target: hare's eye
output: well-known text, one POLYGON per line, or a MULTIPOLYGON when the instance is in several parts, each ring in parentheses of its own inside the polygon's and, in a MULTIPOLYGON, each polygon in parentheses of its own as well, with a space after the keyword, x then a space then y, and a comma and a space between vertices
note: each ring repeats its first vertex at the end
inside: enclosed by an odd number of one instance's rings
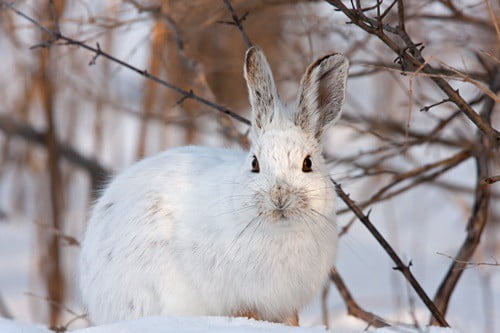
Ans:
POLYGON ((252 169, 251 171, 255 173, 258 173, 260 171, 259 166, 259 164, 257 159, 254 155, 253 158, 252 162, 251 166, 252 164, 252 169))
POLYGON ((308 155, 304 160, 303 162, 302 171, 305 172, 312 172, 312 162, 310 156, 308 155))

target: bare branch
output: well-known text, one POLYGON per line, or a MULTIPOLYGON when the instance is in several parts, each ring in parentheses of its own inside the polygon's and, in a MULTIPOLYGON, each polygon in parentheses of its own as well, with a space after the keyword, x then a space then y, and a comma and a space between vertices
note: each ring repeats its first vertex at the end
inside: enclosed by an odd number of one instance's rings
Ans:
POLYGON ((372 313, 366 311, 359 306, 348 289, 340 275, 334 267, 330 272, 330 278, 337 288, 346 305, 348 314, 364 321, 370 325, 378 328, 383 327, 390 326, 387 321, 376 315, 372 313))
POLYGON ((481 117, 462 97, 457 90, 453 89, 445 79, 439 76, 434 76, 436 73, 435 69, 424 59, 421 53, 422 48, 419 44, 415 44, 404 30, 383 24, 382 29, 378 29, 377 21, 366 16, 361 12, 347 8, 341 0, 325 0, 329 3, 341 11, 356 25, 371 34, 375 35, 397 54, 397 60, 401 65, 403 71, 420 71, 424 73, 432 75, 430 78, 467 117, 493 142, 495 146, 500 145, 500 133, 481 117), (387 34, 385 34, 384 30, 398 36, 405 42, 405 48, 400 48, 399 44, 387 34))
POLYGON ((3 300, 1 293, 0 296, 0 316, 1 316, 8 319, 12 319, 13 317, 11 313, 7 307, 4 301, 3 300))
POLYGON ((332 180, 337 193, 342 200, 366 227, 384 249, 397 266, 393 269, 400 271, 413 288, 417 294, 429 310, 437 322, 440 326, 449 327, 449 325, 442 314, 423 289, 410 270, 411 262, 406 266, 390 245, 370 221, 368 216, 364 214, 360 208, 356 205, 342 189, 341 185, 332 180))
MULTIPOLYGON (((374 203, 389 199, 424 182, 428 182, 434 179, 438 176, 466 160, 471 156, 471 151, 462 151, 448 158, 436 162, 430 163, 404 173, 396 175, 391 182, 380 189, 367 200, 359 204, 362 209, 374 203), (402 182, 405 180, 419 176, 431 170, 442 166, 443 168, 435 172, 428 175, 425 175, 415 179, 412 183, 402 188, 392 192, 387 193, 389 189, 402 182)), ((338 214, 343 214, 352 209, 348 208, 338 210, 338 214)))
MULTIPOLYGON (((87 171, 91 178, 94 191, 98 189, 108 178, 110 174, 110 171, 103 167, 97 160, 83 156, 72 147, 57 141, 57 146, 61 156, 69 162, 82 169, 87 171)), ((31 126, 13 120, 6 116, 0 115, 0 129, 7 135, 21 138, 35 144, 46 146, 45 134, 36 130, 31 126)))
POLYGON ((97 56, 100 56, 112 61, 164 86, 180 94, 181 95, 194 100, 209 107, 225 114, 236 120, 245 124, 250 125, 250 121, 244 117, 234 112, 228 108, 206 99, 176 86, 164 80, 152 75, 146 70, 142 70, 103 51, 101 49, 90 46, 84 42, 76 40, 62 34, 59 34, 45 27, 41 23, 21 12, 4 0, 0 0, 0 3, 7 7, 22 17, 26 19, 42 30, 50 35, 53 38, 44 44, 38 44, 42 47, 49 47, 55 45, 74 45, 87 50, 93 53, 97 56), (57 44, 56 41, 63 41, 63 44, 57 44))
POLYGON ((225 23, 233 25, 237 27, 237 28, 240 32, 245 43, 248 49, 249 48, 253 46, 253 45, 243 27, 242 22, 245 20, 249 13, 245 13, 242 17, 238 17, 238 16, 235 11, 231 4, 230 0, 223 0, 224 3, 228 10, 231 14, 232 20, 232 22, 226 22, 224 21, 219 23, 225 23))
POLYGON ((80 244, 78 240, 74 237, 66 234, 61 231, 61 230, 50 225, 39 222, 35 222, 37 225, 51 233, 55 236, 63 240, 70 246, 80 246, 80 244))
MULTIPOLYGON (((480 150, 475 158, 476 162, 476 183, 474 203, 472 209, 471 215, 467 224, 467 233, 465 239, 462 244, 439 287, 434 298, 436 304, 442 313, 446 313, 451 296, 463 272, 463 268, 468 266, 464 263, 470 261, 480 241, 488 219, 489 209, 489 205, 491 198, 491 187, 484 183, 484 179, 488 177, 491 158, 489 153, 490 143, 483 132, 478 131, 477 135, 480 143, 480 150)), ((495 105, 495 101, 487 95, 481 111, 481 116, 487 123, 491 122, 491 116, 495 105)), ((490 89, 495 93, 500 90, 500 71, 498 68, 490 84, 490 89)), ((435 322, 434 319, 431 323, 435 322)))
POLYGON ((485 178, 482 180, 483 184, 492 184, 496 182, 500 181, 500 175, 496 175, 498 176, 493 176, 485 178))

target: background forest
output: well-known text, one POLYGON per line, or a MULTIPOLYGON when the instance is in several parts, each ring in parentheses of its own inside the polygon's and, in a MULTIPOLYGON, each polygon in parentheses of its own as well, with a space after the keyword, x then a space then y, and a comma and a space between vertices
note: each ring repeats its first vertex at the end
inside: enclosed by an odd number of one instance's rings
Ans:
POLYGON ((249 45, 260 45, 271 64, 282 100, 292 104, 302 72, 315 59, 332 51, 344 53, 352 62, 342 120, 330 131, 325 153, 333 178, 351 198, 338 198, 340 246, 337 266, 332 270, 330 285, 299 315, 303 326, 323 324, 332 328, 359 329, 399 324, 422 327, 430 323, 448 325, 469 332, 498 332, 500 326, 500 239, 500 94, 500 2, 496 0, 383 0, 367 1, 253 0, 102 0, 0 0, 0 317, 41 323, 60 329, 88 326, 78 295, 75 266, 89 208, 108 178, 139 159, 178 145, 224 146, 238 149, 247 147, 249 105, 242 69, 244 54, 249 45), (374 225, 402 261, 394 262, 366 225, 374 225), (442 321, 430 313, 442 313, 442 321), (415 280, 423 290, 416 292, 415 280), (423 301, 422 292, 430 297, 423 301))

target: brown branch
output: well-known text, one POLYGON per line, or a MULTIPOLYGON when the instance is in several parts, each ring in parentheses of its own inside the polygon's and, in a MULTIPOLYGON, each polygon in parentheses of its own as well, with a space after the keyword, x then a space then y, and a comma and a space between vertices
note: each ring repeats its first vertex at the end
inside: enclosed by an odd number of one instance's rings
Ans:
POLYGON ((329 321, 328 304, 327 304, 330 287, 330 284, 325 284, 321 293, 321 304, 322 322, 326 329, 329 329, 329 321))
MULTIPOLYGON (((441 121, 433 130, 426 132, 410 129, 408 132, 409 137, 413 139, 408 142, 400 142, 391 144, 394 147, 405 147, 422 144, 428 142, 438 143, 450 147, 458 147, 463 148, 471 145, 467 142, 456 141, 444 138, 439 138, 437 135, 447 124, 458 115, 454 114, 441 121)), ((351 124, 366 123, 368 128, 366 131, 376 136, 380 136, 380 134, 375 132, 374 128, 395 134, 405 135, 406 129, 398 122, 387 119, 380 120, 380 117, 354 116, 348 113, 343 115, 343 120, 347 121, 351 124)), ((385 137, 383 141, 389 141, 385 137)))
POLYGON ((135 0, 127 0, 125 1, 131 4, 137 9, 139 13, 143 12, 147 12, 152 14, 153 16, 161 18, 173 33, 179 51, 184 51, 184 41, 179 28, 177 24, 172 17, 163 11, 161 5, 146 6, 141 4, 135 0))
MULTIPOLYGON (((480 143, 480 150, 475 158, 476 162, 476 185, 474 202, 466 230, 466 237, 448 270, 435 295, 434 300, 436 304, 442 313, 446 313, 451 296, 466 266, 465 262, 470 261, 479 243, 488 219, 489 209, 489 204, 491 197, 491 193, 490 186, 484 183, 484 179, 488 177, 489 173, 490 155, 490 143, 482 132, 478 131, 477 135, 480 143)), ((481 112, 481 116, 487 123, 491 122, 491 116, 495 105, 495 101, 486 95, 481 112)), ((500 89, 500 68, 497 67, 490 85, 490 89, 496 94, 500 89)))
POLYGON ((493 176, 485 178, 482 180, 483 184, 492 184, 496 182, 500 181, 500 175, 496 175, 498 176, 493 176))
MULTIPOLYGON (((62 170, 60 164, 60 154, 58 144, 57 126, 55 116, 55 83, 53 79, 52 64, 52 58, 54 55, 51 49, 45 49, 39 53, 38 60, 38 69, 35 75, 35 79, 40 83, 40 94, 46 125, 46 131, 44 137, 46 149, 46 165, 48 170, 49 182, 50 226, 56 230, 61 230, 64 223, 62 216, 64 209, 64 197, 62 179, 62 170)), ((66 285, 61 256, 61 250, 59 240, 54 234, 48 234, 45 240, 45 250, 39 260, 41 261, 40 272, 43 277, 45 286, 49 296, 52 300, 62 303, 66 296, 66 285)), ((52 31, 59 35, 58 15, 53 0, 50 0, 44 8, 44 13, 47 19, 51 18, 52 22, 49 23, 52 31)), ((61 318, 61 308, 51 305, 49 308, 49 321, 51 326, 57 325, 61 318)), ((64 1, 60 2, 64 7, 64 1)))
MULTIPOLYGON (((376 192, 368 199, 359 204, 362 209, 374 203, 389 199, 422 183, 433 180, 443 173, 458 165, 470 157, 471 157, 471 152, 466 150, 467 151, 462 151, 448 158, 436 162, 430 163, 401 174, 396 175, 390 183, 384 186, 376 192), (443 168, 436 171, 436 172, 416 178, 412 183, 392 192, 385 193, 396 185, 406 180, 423 174, 430 170, 440 167, 443 166, 443 168)), ((352 209, 348 208, 342 209, 337 212, 339 214, 343 214, 352 209)))
MULTIPOLYGON (((77 151, 74 148, 60 142, 56 142, 57 148, 62 158, 80 168, 87 171, 91 179, 93 189, 96 190, 110 177, 110 171, 103 167, 97 160, 83 156, 77 151)), ((37 145, 44 146, 47 144, 44 133, 37 130, 27 124, 15 121, 8 117, 0 114, 0 130, 2 131, 8 136, 18 137, 37 145)))
POLYGON ((1 316, 8 319, 12 319, 13 317, 11 313, 7 307, 4 301, 3 300, 1 293, 0 296, 0 316, 1 316))
POLYGON ((447 98, 440 101, 427 106, 422 107, 420 110, 420 111, 425 112, 429 111, 432 108, 441 105, 445 103, 450 102, 450 100, 451 99, 447 98))
POLYGON ((61 309, 74 316, 81 316, 77 312, 64 305, 64 304, 54 300, 49 297, 38 295, 34 293, 30 292, 25 292, 26 295, 34 298, 43 300, 50 304, 50 305, 55 306, 61 309))
POLYGON ((442 314, 423 289, 410 270, 411 262, 406 266, 390 245, 374 226, 369 219, 369 216, 364 214, 361 209, 353 201, 342 189, 341 185, 332 180, 337 193, 342 200, 366 227, 384 249, 397 266, 393 269, 400 271, 413 288, 417 294, 429 310, 439 325, 445 327, 449 327, 449 325, 442 314))
POLYGON ((245 20, 249 13, 248 12, 239 17, 238 16, 235 11, 231 4, 230 0, 223 0, 224 3, 230 13, 231 13, 232 21, 226 22, 228 21, 224 21, 218 22, 236 26, 239 31, 240 32, 245 43, 248 49, 249 48, 253 46, 253 45, 243 27, 242 22, 245 20))
MULTIPOLYGON (((487 73, 480 71, 474 71, 470 70, 465 72, 460 72, 461 76, 456 73, 458 72, 444 66, 440 66, 438 67, 433 67, 434 71, 434 74, 427 74, 420 72, 418 74, 425 77, 442 77, 447 79, 454 80, 464 81, 463 77, 464 75, 472 79, 477 81, 488 82, 490 78, 488 77, 487 73)), ((371 68, 374 71, 389 70, 396 71, 402 74, 412 74, 412 71, 402 71, 400 65, 397 65, 391 62, 391 63, 380 61, 353 61, 352 64, 371 68)))
POLYGON ((59 229, 55 228, 50 225, 38 222, 35 221, 36 224, 42 228, 46 230, 55 236, 63 240, 70 246, 80 246, 80 242, 74 237, 66 234, 64 233, 59 229))
POLYGON ((130 64, 115 57, 99 48, 90 46, 84 42, 73 39, 61 33, 57 33, 42 25, 41 23, 18 10, 9 3, 4 0, 0 0, 0 3, 16 13, 18 15, 29 21, 38 28, 51 36, 50 40, 34 46, 31 48, 46 47, 50 47, 56 45, 72 45, 80 47, 94 53, 96 57, 103 57, 128 69, 137 73, 146 78, 154 81, 188 98, 205 105, 213 109, 223 113, 238 121, 247 125, 250 125, 250 121, 244 117, 223 106, 180 88, 160 78, 150 74, 147 70, 142 70, 130 64))
POLYGON ((69 320, 64 324, 50 327, 50 329, 54 331, 55 332, 66 332, 68 331, 71 324, 78 320, 83 319, 84 319, 88 321, 87 317, 87 313, 85 313, 75 316, 69 320))
POLYGON ((421 53, 422 48, 419 44, 415 44, 404 30, 384 24, 380 28, 377 24, 377 20, 369 18, 355 9, 351 10, 345 6, 342 0, 325 0, 329 3, 345 14, 351 21, 351 22, 367 32, 376 36, 398 55, 397 60, 400 64, 403 71, 417 71, 431 75, 430 78, 465 115, 497 146, 500 145, 500 133, 481 117, 463 98, 458 91, 451 87, 445 78, 440 77, 433 67, 426 62, 421 53), (390 37, 385 31, 389 32, 398 36, 405 44, 405 48, 400 48, 399 43, 390 37))
POLYGON ((348 289, 340 275, 335 268, 332 268, 330 272, 330 278, 335 285, 339 292, 346 306, 348 314, 364 321, 370 325, 378 328, 383 327, 390 326, 387 321, 378 316, 363 309, 359 306, 348 289))
POLYGON ((446 313, 451 296, 466 266, 464 262, 469 261, 478 245, 487 220, 490 195, 489 187, 485 185, 481 184, 481 180, 487 171, 488 158, 484 155, 476 158, 476 162, 478 181, 475 196, 475 200, 472 213, 467 226, 467 233, 466 238, 455 257, 455 260, 449 268, 447 273, 440 285, 433 300, 442 313, 446 313))
POLYGON ((432 20, 437 20, 441 22, 446 21, 450 21, 454 22, 459 21, 469 24, 476 25, 481 28, 491 31, 495 30, 489 22, 481 20, 468 17, 462 17, 455 15, 442 15, 426 13, 422 13, 420 14, 414 14, 407 17, 407 20, 423 19, 432 20))
POLYGON ((406 31, 405 24, 405 18, 404 1, 402 0, 397 0, 398 18, 398 28, 404 31, 406 31))

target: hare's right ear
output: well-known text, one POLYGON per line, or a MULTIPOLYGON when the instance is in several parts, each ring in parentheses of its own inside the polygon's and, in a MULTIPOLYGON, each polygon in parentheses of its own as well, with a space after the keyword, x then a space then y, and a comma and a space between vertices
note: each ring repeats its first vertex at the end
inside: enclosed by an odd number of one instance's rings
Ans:
POLYGON ((245 56, 244 73, 249 93, 249 97, 252 108, 252 125, 254 129, 261 130, 273 120, 274 114, 278 101, 278 97, 272 73, 267 61, 263 53, 259 48, 254 46, 248 49, 245 56))
POLYGON ((294 121, 296 125, 301 127, 305 131, 311 133, 320 141, 324 132, 340 118, 341 112, 345 97, 346 82, 348 74, 349 62, 342 54, 334 53, 319 59, 309 66, 304 75, 301 82, 298 95, 297 110, 294 115, 294 121))

